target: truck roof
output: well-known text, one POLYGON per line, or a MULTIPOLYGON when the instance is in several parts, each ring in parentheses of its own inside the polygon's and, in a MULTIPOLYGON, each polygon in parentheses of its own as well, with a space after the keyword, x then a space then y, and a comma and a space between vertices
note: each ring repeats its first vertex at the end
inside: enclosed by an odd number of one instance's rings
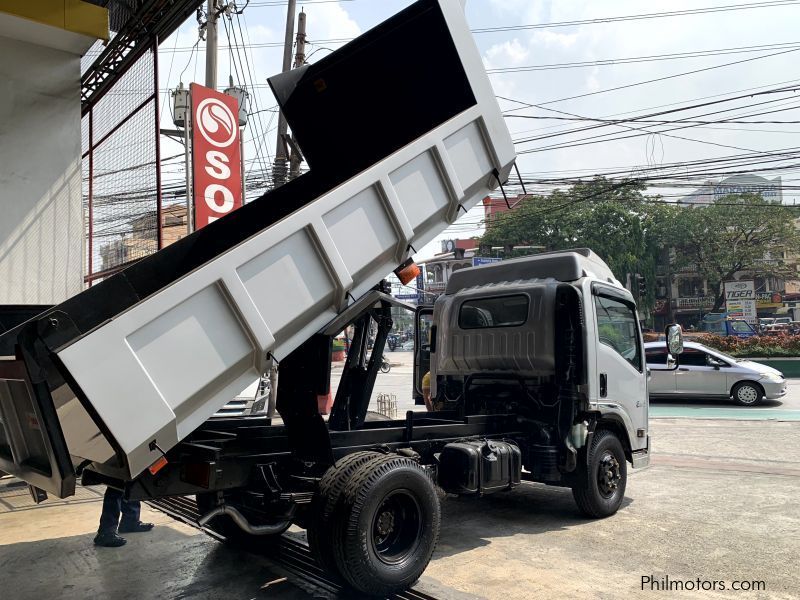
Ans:
POLYGON ((607 264, 589 248, 579 248, 570 250, 549 252, 523 257, 457 271, 450 276, 445 294, 454 294, 463 289, 503 281, 510 281, 551 278, 558 281, 569 282, 588 276, 617 285, 621 285, 616 279, 607 264))

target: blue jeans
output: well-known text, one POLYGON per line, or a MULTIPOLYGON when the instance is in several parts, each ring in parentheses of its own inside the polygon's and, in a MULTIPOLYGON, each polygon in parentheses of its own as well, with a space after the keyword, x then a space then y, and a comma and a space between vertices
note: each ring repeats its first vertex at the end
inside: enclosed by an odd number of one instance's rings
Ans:
POLYGON ((123 492, 110 487, 107 487, 104 497, 102 510, 99 527, 99 533, 116 533, 122 516, 121 523, 124 527, 132 527, 138 524, 140 519, 140 502, 124 500, 123 492))

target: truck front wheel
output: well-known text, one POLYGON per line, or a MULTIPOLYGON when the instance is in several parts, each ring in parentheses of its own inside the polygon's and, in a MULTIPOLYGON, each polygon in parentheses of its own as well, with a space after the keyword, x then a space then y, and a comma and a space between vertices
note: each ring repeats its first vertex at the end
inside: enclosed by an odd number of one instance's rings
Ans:
POLYGON ((339 571, 353 588, 367 594, 386 595, 403 590, 414 584, 427 567, 438 540, 441 517, 441 509, 434 483, 419 465, 410 459, 399 457, 385 457, 364 464, 351 480, 346 488, 342 504, 337 512, 333 540, 334 554, 339 571))
POLYGON ((627 481, 627 468, 624 450, 620 441, 612 431, 602 430, 595 434, 590 448, 587 449, 588 456, 586 461, 581 461, 577 474, 577 479, 572 487, 573 496, 581 512, 589 518, 604 518, 617 512, 623 500, 627 481))

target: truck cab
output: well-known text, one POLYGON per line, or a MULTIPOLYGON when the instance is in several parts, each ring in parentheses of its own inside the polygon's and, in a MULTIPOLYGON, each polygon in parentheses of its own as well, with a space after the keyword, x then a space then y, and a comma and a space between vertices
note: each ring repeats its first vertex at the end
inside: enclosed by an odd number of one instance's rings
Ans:
POLYGON ((703 332, 710 333, 724 337, 731 336, 745 338, 756 336, 758 333, 753 326, 745 320, 732 318, 724 314, 707 315, 703 320, 701 328, 703 332))
POLYGON ((528 424, 539 444, 523 462, 533 466, 540 454, 558 458, 548 469, 533 467, 543 481, 569 481, 580 451, 599 429, 613 433, 623 448, 627 460, 635 467, 647 466, 649 457, 647 374, 642 347, 642 338, 634 300, 601 259, 588 249, 547 253, 454 272, 446 290, 433 307, 419 312, 432 314, 430 346, 418 348, 418 378, 424 374, 428 360, 431 377, 431 395, 439 406, 471 413, 515 413, 528 424))

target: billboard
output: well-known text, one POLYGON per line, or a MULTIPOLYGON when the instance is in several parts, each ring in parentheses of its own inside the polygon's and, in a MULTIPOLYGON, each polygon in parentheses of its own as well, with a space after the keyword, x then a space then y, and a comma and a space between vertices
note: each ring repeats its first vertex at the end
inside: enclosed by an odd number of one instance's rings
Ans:
POLYGON ((191 86, 192 126, 194 229, 199 229, 242 206, 242 185, 240 135, 238 120, 238 104, 235 98, 192 82, 191 86))
POLYGON ((760 292, 756 294, 756 304, 757 308, 778 308, 783 306, 783 298, 781 292, 760 292))
POLYGON ((730 318, 746 320, 749 324, 756 324, 757 320, 756 301, 755 287, 753 280, 742 280, 740 281, 729 281, 724 283, 724 287, 726 304, 726 310, 730 318))

